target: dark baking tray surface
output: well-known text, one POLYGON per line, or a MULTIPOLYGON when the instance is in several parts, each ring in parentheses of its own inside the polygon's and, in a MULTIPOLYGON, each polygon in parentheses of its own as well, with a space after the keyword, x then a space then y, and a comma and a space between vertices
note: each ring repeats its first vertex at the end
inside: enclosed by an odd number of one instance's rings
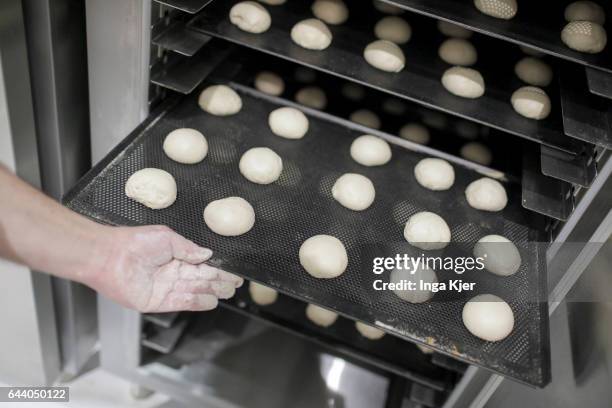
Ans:
MULTIPOLYGON (((335 310, 340 314, 378 326, 390 333, 413 341, 431 344, 438 351, 534 385, 544 385, 549 379, 548 317, 546 299, 546 270, 541 244, 542 218, 521 208, 521 190, 516 184, 505 184, 511 201, 503 212, 485 213, 469 208, 462 194, 468 183, 481 176, 475 170, 483 168, 449 155, 437 154, 455 163, 456 182, 450 191, 434 193, 423 189, 413 180, 413 167, 419 159, 437 152, 392 136, 381 135, 398 146, 393 147, 394 160, 380 168, 364 168, 350 159, 349 146, 354 137, 364 133, 364 127, 309 109, 310 129, 307 136, 299 140, 289 140, 273 135, 267 125, 267 114, 280 105, 291 103, 236 85, 243 99, 243 109, 232 117, 214 117, 201 111, 197 103, 197 93, 173 102, 169 101, 83 178, 64 199, 69 207, 101 222, 120 225, 165 224, 197 243, 214 249, 215 254, 210 263, 275 288, 288 295, 335 310), (443 215, 451 228, 454 245, 428 255, 469 256, 474 242, 484 235, 495 233, 504 235, 517 244, 523 259, 521 270, 511 277, 499 278, 489 274, 465 273, 460 278, 478 283, 478 293, 495 293, 506 299, 514 310, 516 320, 514 332, 503 341, 492 343, 480 340, 469 333, 461 323, 461 312, 466 296, 451 292, 440 292, 427 304, 413 305, 399 300, 394 294, 373 290, 372 258, 406 252, 419 256, 403 238, 403 226, 411 214, 427 209, 443 215), (308 237, 322 233, 335 235, 347 246, 350 263, 345 273, 336 279, 321 280, 310 277, 300 266, 298 258, 299 245, 308 237), (162 168, 173 174, 179 188, 178 199, 171 207, 161 210, 148 209, 124 196, 124 184, 133 172, 144 167, 162 168), (211 232, 203 223, 202 212, 209 201, 233 195, 244 197, 254 206, 257 219, 254 229, 239 237, 222 237, 211 232), (331 200, 330 188, 336 177, 345 172, 358 172, 370 177, 377 189, 377 201, 366 211, 352 212, 331 200), (240 156, 248 147, 269 146, 283 157, 284 171, 278 182, 265 186, 252 184, 242 177, 237 165, 240 156), (207 158, 197 165, 181 165, 167 158, 162 151, 162 141, 169 132, 180 127, 197 128, 207 136, 210 150, 207 158)), ((438 273, 441 282, 456 277, 454 272, 438 273)))

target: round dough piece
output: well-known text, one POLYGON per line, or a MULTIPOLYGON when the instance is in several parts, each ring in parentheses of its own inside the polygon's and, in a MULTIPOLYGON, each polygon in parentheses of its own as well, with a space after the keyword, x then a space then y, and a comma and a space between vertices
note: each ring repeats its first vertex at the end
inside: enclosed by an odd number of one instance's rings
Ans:
POLYGON ((454 66, 445 71, 442 77, 442 84, 449 92, 457 96, 472 99, 478 98, 484 94, 485 90, 485 85, 483 77, 477 70, 469 68, 454 66))
POLYGON ((475 336, 487 341, 499 341, 505 338, 512 332, 514 325, 514 315, 512 310, 508 304, 502 299, 497 296, 490 294, 477 295, 465 304, 462 313, 463 322, 466 328, 475 336))
POLYGON ((261 306, 264 306, 272 304, 277 300, 278 296, 278 292, 273 289, 255 282, 250 282, 248 288, 251 299, 257 304, 261 306))
POLYGON ((346 208, 356 211, 361 211, 367 209, 373 202, 375 198, 375 189, 373 184, 370 179, 362 175, 353 173, 346 173, 337 179, 332 188, 332 194, 333 198, 346 208))
POLYGON ((537 58, 531 57, 525 57, 516 64, 514 71, 518 78, 530 85, 537 86, 547 86, 551 83, 553 76, 552 70, 548 64, 537 58))
POLYGON ((269 126, 273 133, 281 137, 289 139, 301 139, 307 132, 309 128, 309 122, 307 117, 299 110, 291 107, 282 107, 271 112, 268 119, 269 126))
POLYGON ((518 10, 517 0, 474 0, 474 4, 477 9, 484 14, 497 18, 507 20, 513 18, 516 14, 518 10))
POLYGON ((511 97, 511 103, 515 111, 526 118, 538 120, 546 119, 551 111, 551 102, 545 91, 540 88, 531 86, 526 86, 520 88, 513 93, 511 97))
POLYGON ((480 133, 480 129, 477 125, 472 122, 466 121, 461 121, 454 124, 458 135, 465 139, 472 140, 476 139, 480 133))
POLYGON ((414 170, 415 178, 420 185, 428 189, 436 191, 448 190, 454 184, 455 176, 453 167, 446 160, 435 158, 424 158, 415 166, 414 170))
POLYGON ((318 306, 313 304, 309 304, 306 308, 306 315, 309 320, 315 324, 322 327, 328 327, 332 325, 338 319, 338 314, 334 312, 324 308, 318 306))
POLYGON ((466 198, 470 206, 476 209, 495 212, 504 209, 507 204, 508 199, 506 191, 502 184, 497 181, 490 178, 481 178, 469 184, 465 191, 466 198))
POLYGON ((259 0, 259 1, 268 5, 273 5, 273 6, 285 4, 287 0, 259 0))
POLYGON ((327 98, 325 92, 321 88, 314 86, 309 86, 301 89, 296 93, 295 98, 296 101, 301 104, 315 109, 324 109, 327 105, 327 98))
POLYGON ((266 147, 257 147, 247 150, 242 156, 239 163, 239 169, 242 175, 250 181, 259 184, 271 184, 279 178, 283 168, 282 158, 272 150, 266 147))
POLYGON ((490 165, 492 161, 492 154, 489 148, 480 143, 476 142, 471 142, 466 144, 460 149, 460 153, 461 157, 479 164, 486 166, 490 165))
POLYGON ((473 34, 473 32, 465 28, 449 22, 441 20, 440 19, 437 23, 438 30, 443 34, 447 36, 452 37, 463 39, 469 39, 473 34))
POLYGON ((217 116, 227 116, 235 114, 241 110, 242 106, 242 101, 239 95, 230 87, 223 85, 212 85, 203 90, 198 99, 198 103, 202 110, 217 116))
POLYGON ((417 347, 422 353, 427 354, 433 354, 434 352, 434 350, 429 347, 425 346, 421 344, 416 344, 417 347))
POLYGON ((368 167, 384 165, 390 161, 392 154, 389 144, 384 140, 378 137, 370 135, 362 135, 354 140, 350 148, 350 156, 358 163, 368 167))
POLYGON ((567 6, 564 13, 565 20, 568 22, 577 21, 588 21, 603 25, 605 22, 606 17, 604 9, 599 5, 592 1, 576 1, 567 6))
POLYGON ((414 271, 406 269, 395 269, 390 272, 390 283, 399 284, 403 281, 412 282, 416 285, 416 289, 411 290, 407 289, 394 289, 393 291, 397 296, 406 301, 412 303, 422 303, 431 299, 434 294, 432 291, 425 289, 420 289, 421 282, 428 284, 438 282, 437 276, 434 270, 421 265, 414 271))
POLYGON ((349 82, 344 84, 341 90, 343 96, 350 100, 355 101, 360 101, 364 99, 365 95, 365 91, 363 87, 353 83, 349 82))
POLYGON ((304 48, 312 50, 322 50, 328 47, 332 41, 332 34, 327 26, 321 21, 314 18, 310 18, 299 22, 295 24, 291 31, 291 37, 294 42, 304 48))
POLYGON ((381 122, 378 116, 373 112, 369 110, 365 109, 361 109, 352 113, 349 118, 351 121, 373 129, 380 129, 381 125, 381 122))
POLYGON ((430 133, 428 129, 424 126, 420 124, 416 123, 408 123, 401 128, 399 132, 400 137, 411 141, 415 143, 426 145, 430 142, 430 133))
POLYGON ((567 24, 563 29, 561 35, 562 41, 570 48, 580 52, 590 53, 594 54, 603 51, 607 43, 607 34, 605 29, 599 24, 587 21, 574 21, 567 24))
POLYGON ((382 110, 387 113, 393 115, 399 116, 403 115, 406 111, 406 104, 400 100, 392 98, 388 98, 383 102, 382 106, 382 110))
POLYGON ((374 0, 373 3, 374 7, 379 11, 386 14, 397 15, 403 14, 404 10, 400 8, 387 3, 383 2, 379 0, 374 0))
POLYGON ((177 186, 173 176, 169 173, 163 170, 155 168, 146 168, 137 171, 130 176, 127 181, 125 187, 125 194, 130 198, 152 209, 160 209, 167 208, 175 202, 177 194, 177 186))
POLYGON ((343 0, 316 0, 311 7, 313 14, 319 19, 328 24, 337 25, 344 23, 348 19, 349 11, 343 0))
POLYGON ((467 40, 455 38, 451 38, 444 41, 439 48, 438 53, 439 57, 445 62, 451 65, 464 66, 470 66, 476 64, 478 56, 476 48, 467 40))
POLYGON ((169 133, 164 140, 163 145, 163 149, 166 155, 171 159, 177 162, 185 164, 194 164, 203 160, 206 156, 208 152, 208 144, 206 139, 202 133, 194 129, 186 128, 180 128, 169 133))
POLYGON ((485 269, 496 275, 503 276, 509 276, 514 274, 519 270, 522 261, 521 256, 515 244, 503 236, 497 235, 487 235, 479 240, 474 246, 473 253, 475 258, 482 258, 485 269))
POLYGON ((402 18, 394 16, 383 17, 375 26, 374 29, 375 36, 381 40, 386 40, 398 44, 404 44, 408 42, 412 35, 412 30, 410 25, 402 18))
POLYGON ((243 31, 251 33, 261 33, 267 31, 271 24, 271 17, 267 10, 260 4, 254 1, 244 1, 234 5, 230 11, 230 22, 235 25, 243 31))
POLYGON ((236 236, 241 235, 249 231, 254 226, 255 220, 255 213, 253 208, 247 201, 240 197, 229 197, 210 202, 204 209, 204 220, 207 226, 214 232, 223 236, 236 236))
POLYGON ((278 75, 272 72, 267 71, 259 72, 255 78, 254 84, 256 89, 267 94, 278 96, 283 93, 285 88, 285 84, 282 78, 278 75))
POLYGON ((364 58, 369 64, 380 70, 388 72, 399 72, 405 67, 405 57, 402 50, 394 43, 386 40, 378 40, 369 44, 364 50, 364 58))
POLYGON ((370 325, 360 322, 355 322, 355 326, 358 332, 364 337, 370 340, 378 340, 382 338, 385 334, 383 331, 370 325))
POLYGON ((348 264, 348 256, 345 247, 339 239, 329 235, 315 235, 302 243, 299 252, 300 263, 309 274, 315 278, 326 279, 334 278, 339 276, 345 271, 348 264))
POLYGON ((431 212, 419 212, 410 217, 404 229, 404 237, 411 245, 424 250, 433 250, 445 248, 449 244, 451 237, 451 232, 447 224, 443 218, 436 214, 431 212))

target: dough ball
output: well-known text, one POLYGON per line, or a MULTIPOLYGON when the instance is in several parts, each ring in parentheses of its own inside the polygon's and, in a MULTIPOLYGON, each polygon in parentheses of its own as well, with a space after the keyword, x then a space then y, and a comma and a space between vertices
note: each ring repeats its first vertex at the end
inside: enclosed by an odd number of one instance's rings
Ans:
POLYGON ((208 152, 208 144, 206 139, 202 133, 194 129, 186 128, 180 128, 169 133, 164 140, 163 145, 163 150, 168 157, 177 162, 187 164, 193 164, 202 161, 206 156, 208 152))
POLYGON ((250 181, 259 184, 271 184, 279 178, 283 168, 282 158, 272 150, 266 147, 257 147, 247 150, 242 156, 239 163, 239 169, 242 175, 250 181))
POLYGON ((378 340, 384 336, 385 334, 383 331, 372 326, 361 322, 356 322, 355 326, 358 332, 364 337, 370 340, 378 340))
POLYGON ((271 17, 267 10, 261 5, 254 1, 244 1, 234 5, 230 11, 230 21, 239 28, 244 31, 252 33, 261 33, 267 31, 271 24, 271 17))
POLYGON ((480 129, 477 125, 472 122, 466 121, 461 121, 457 123, 456 122, 455 127, 458 135, 465 139, 472 140, 476 139, 480 133, 480 129))
POLYGON ((519 269, 521 265, 521 256, 516 246, 511 241, 504 237, 499 235, 489 235, 480 239, 475 245, 473 251, 474 257, 479 258, 483 258, 483 262, 485 269, 494 274, 501 276, 509 276, 515 274, 519 269))
POLYGON ((300 263, 309 274, 315 278, 326 279, 334 278, 339 276, 345 271, 348 264, 348 256, 345 247, 339 239, 329 235, 316 235, 305 240, 300 248, 299 253, 300 263))
POLYGON ((472 99, 478 98, 484 94, 485 90, 485 85, 483 77, 477 70, 469 68, 455 66, 448 69, 444 72, 442 79, 442 84, 448 91, 457 96, 472 99))
POLYGON ((301 89, 296 93, 295 98, 296 101, 301 104, 315 109, 324 109, 327 105, 327 98, 325 92, 321 88, 314 86, 309 86, 301 89))
POLYGON ((405 103, 397 99, 391 98, 387 98, 383 103, 382 107, 383 111, 389 114, 399 116, 403 115, 406 111, 406 107, 405 103))
POLYGON ((437 23, 438 30, 443 34, 447 36, 457 38, 466 39, 470 38, 473 34, 473 32, 465 28, 449 22, 440 20, 437 23))
POLYGON ((475 47, 467 40, 455 38, 451 38, 444 41, 439 48, 438 53, 439 57, 445 62, 451 65, 468 66, 475 64, 477 61, 477 52, 475 47))
POLYGON ((299 110, 291 107, 282 107, 271 112, 268 119, 269 126, 273 133, 279 136, 289 139, 301 139, 307 132, 309 128, 309 122, 307 117, 299 110))
POLYGON ((574 21, 567 24, 562 31, 561 36, 562 41, 570 48, 580 52, 591 53, 595 54, 603 51, 607 43, 607 37, 606 30, 599 24, 586 21, 574 21))
POLYGON ((466 198, 470 206, 476 209, 495 212, 504 209, 507 204, 508 199, 505 189, 502 184, 497 181, 490 178, 481 178, 469 184, 465 191, 466 198))
POLYGON ((421 344, 416 344, 417 347, 422 353, 427 354, 433 354, 434 352, 434 350, 429 347, 425 346, 421 344))
POLYGON ((424 250, 430 250, 441 249, 445 247, 449 244, 451 237, 451 232, 447 224, 443 218, 436 214, 431 212, 419 212, 410 217, 404 229, 404 237, 411 245, 424 250))
POLYGON ((217 116, 227 116, 235 114, 241 110, 242 106, 242 101, 239 95, 234 90, 227 86, 223 85, 212 85, 203 90, 199 97, 198 103, 202 110, 217 116))
POLYGON ((364 58, 369 64, 380 70, 388 72, 399 72, 405 67, 405 57, 401 49, 394 43, 384 40, 378 40, 369 44, 364 50, 364 58))
POLYGON ((463 308, 462 317, 465 327, 475 336, 487 341, 499 341, 505 338, 512 332, 514 325, 514 316, 511 308, 507 303, 497 296, 490 294, 485 294, 476 296, 466 303, 463 308))
POLYGON ((401 128, 399 132, 400 137, 412 141, 412 142, 425 145, 429 143, 430 139, 430 133, 428 129, 424 126, 417 123, 408 123, 401 128))
POLYGON ((474 0, 474 4, 477 9, 484 14, 497 18, 502 19, 508 20, 512 18, 516 15, 518 9, 517 0, 474 0))
POLYGON ((606 16, 603 7, 592 1, 577 1, 568 5, 565 10, 564 14, 566 22, 581 21, 588 21, 602 25, 605 23, 606 16))
POLYGON ((313 14, 319 19, 328 24, 337 25, 344 23, 348 18, 349 14, 349 10, 342 0, 316 0, 311 7, 313 14))
POLYGON ((407 289, 393 289, 394 293, 399 297, 404 300, 411 303, 422 303, 429 300, 434 296, 432 291, 425 289, 420 289, 421 282, 428 283, 437 283, 438 281, 437 276, 434 270, 421 265, 414 271, 406 269, 395 269, 390 272, 390 282, 396 284, 404 283, 401 281, 412 282, 416 285, 416 289, 411 290, 407 289))
POLYGON ((382 139, 378 137, 370 135, 364 135, 355 139, 351 145, 350 152, 351 157, 358 163, 368 167, 384 165, 390 161, 392 154, 391 149, 388 143, 382 139))
POLYGON ((428 189, 436 191, 447 190, 453 185, 455 178, 454 168, 445 160, 436 158, 424 158, 415 166, 414 170, 415 178, 420 185, 428 189))
POLYGON ((255 220, 255 213, 253 208, 247 201, 240 197, 230 197, 210 202, 204 209, 204 220, 207 226, 214 232, 220 235, 227 236, 236 236, 241 235, 249 231, 254 226, 255 220))
POLYGON ((543 57, 545 54, 539 51, 532 48, 521 45, 520 47, 519 45, 520 50, 527 55, 537 57, 543 57))
POLYGON ((287 0, 258 0, 261 2, 266 4, 275 6, 277 5, 281 5, 285 3, 286 3, 287 0))
POLYGON ((354 101, 360 101, 364 99, 365 95, 365 91, 363 87, 357 84, 350 82, 344 84, 341 90, 342 95, 348 99, 354 101))
POLYGON ((259 305, 264 306, 272 304, 277 300, 278 296, 278 292, 273 289, 255 282, 249 282, 249 292, 250 296, 255 303, 259 305))
POLYGON ((294 74, 294 78, 299 82, 306 83, 311 83, 315 81, 316 79, 316 75, 315 71, 309 68, 303 67, 297 67, 294 74))
POLYGON ((380 129, 381 125, 381 122, 378 116, 373 112, 369 110, 365 109, 361 109, 352 113, 349 118, 351 121, 373 129, 380 129))
POLYGON ((548 117, 551 111, 551 102, 545 91, 540 88, 531 86, 526 86, 520 88, 513 93, 511 97, 511 103, 515 111, 521 115, 530 119, 540 120, 548 117))
POLYGON ((309 320, 315 324, 322 327, 328 327, 332 325, 337 319, 339 315, 334 312, 329 310, 318 306, 313 304, 309 304, 306 308, 306 315, 309 320))
POLYGON ((125 187, 125 194, 130 198, 152 209, 160 209, 167 208, 175 202, 177 194, 177 186, 173 176, 169 173, 163 170, 155 168, 146 168, 137 171, 130 176, 127 181, 125 187))
POLYGON ((464 145, 460 150, 460 154, 463 158, 485 166, 489 166, 492 161, 492 154, 489 148, 480 143, 476 142, 471 142, 464 145))
POLYGON ((346 208, 356 211, 366 210, 373 202, 375 198, 375 189, 373 183, 365 176, 353 173, 346 173, 337 179, 332 188, 332 197, 346 208))
POLYGON ((515 73, 519 79, 533 86, 547 86, 551 83, 553 76, 552 70, 548 64, 537 58, 531 57, 525 57, 518 62, 515 66, 515 73))
POLYGON ((402 18, 394 16, 383 17, 375 26, 374 29, 375 36, 381 40, 386 40, 398 44, 404 44, 408 42, 412 35, 412 30, 410 25, 402 18))
POLYGON ((285 86, 283 79, 278 75, 272 72, 267 71, 263 71, 258 73, 256 77, 254 82, 255 88, 264 93, 276 96, 280 95, 284 92, 285 86))
POLYGON ((312 50, 322 50, 328 47, 332 41, 332 34, 326 25, 321 21, 317 19, 311 18, 299 22, 295 24, 291 31, 291 37, 294 42, 304 48, 312 50))
POLYGON ((386 14, 397 15, 403 14, 404 10, 400 8, 387 3, 383 2, 379 0, 374 0, 373 3, 374 7, 379 11, 386 14))

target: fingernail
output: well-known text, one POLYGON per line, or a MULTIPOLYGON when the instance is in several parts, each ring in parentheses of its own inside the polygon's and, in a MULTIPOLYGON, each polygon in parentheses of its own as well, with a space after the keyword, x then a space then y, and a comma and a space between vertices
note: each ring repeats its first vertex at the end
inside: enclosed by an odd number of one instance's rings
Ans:
POLYGON ((201 248, 199 254, 201 258, 205 261, 211 258, 213 254, 213 252, 211 249, 205 248, 201 248))

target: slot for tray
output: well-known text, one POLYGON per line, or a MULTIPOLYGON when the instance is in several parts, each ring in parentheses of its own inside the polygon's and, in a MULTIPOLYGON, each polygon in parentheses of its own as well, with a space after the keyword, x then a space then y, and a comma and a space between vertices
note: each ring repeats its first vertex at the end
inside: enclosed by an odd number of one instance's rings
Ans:
POLYGON ((175 312, 168 313, 152 313, 144 314, 143 317, 144 320, 152 323, 163 328, 170 328, 174 323, 180 314, 181 313, 175 312))
POLYGON ((411 386, 409 393, 409 397, 412 402, 419 404, 422 406, 434 408, 442 407, 446 398, 446 394, 428 388, 414 382, 411 386))
POLYGON ((185 22, 174 22, 154 37, 152 43, 165 49, 170 50, 185 56, 190 57, 197 53, 200 49, 212 39, 210 36, 185 28, 185 22))
POLYGON ((462 362, 448 356, 443 355, 439 353, 433 353, 431 356, 431 362, 436 365, 449 370, 462 374, 464 373, 468 366, 468 365, 462 362))
POLYGON ((543 174, 564 181, 584 187, 589 187, 597 174, 597 169, 596 162, 594 158, 595 150, 592 145, 584 154, 574 155, 541 145, 540 147, 541 159, 541 169, 543 174))
POLYGON ((186 316, 182 316, 171 328, 162 328, 154 326, 149 326, 141 342, 141 345, 159 352, 165 354, 172 352, 183 334, 189 322, 188 318, 186 316))
POLYGON ((194 14, 200 11, 210 3, 213 1, 211 0, 154 0, 156 2, 169 7, 183 11, 190 14, 194 14))
POLYGON ((587 67, 585 69, 587 77, 588 84, 590 92, 596 95, 610 99, 612 99, 612 74, 596 69, 587 67))

